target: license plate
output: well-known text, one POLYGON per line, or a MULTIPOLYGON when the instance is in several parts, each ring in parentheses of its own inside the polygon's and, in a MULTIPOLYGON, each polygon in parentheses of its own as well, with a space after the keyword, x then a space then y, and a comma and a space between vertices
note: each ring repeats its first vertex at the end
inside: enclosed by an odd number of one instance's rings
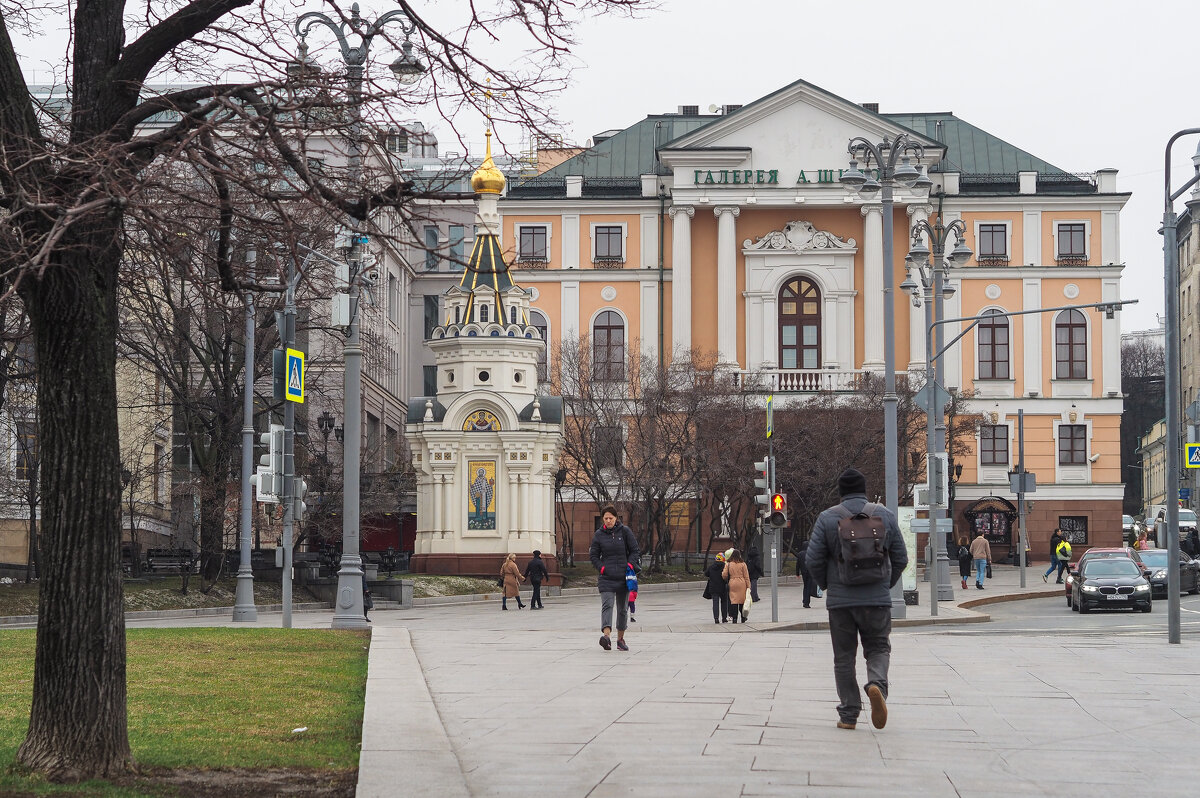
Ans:
POLYGON ((1118 601, 1122 601, 1127 600, 1127 596, 1118 594, 1111 594, 1105 596, 1106 599, 1112 601, 1114 600, 1118 601))

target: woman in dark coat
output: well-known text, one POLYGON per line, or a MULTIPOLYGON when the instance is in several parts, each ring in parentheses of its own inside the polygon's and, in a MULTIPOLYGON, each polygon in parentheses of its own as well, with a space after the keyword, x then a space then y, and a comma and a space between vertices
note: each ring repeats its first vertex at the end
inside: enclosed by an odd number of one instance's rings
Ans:
POLYGON ((723 554, 717 554, 713 563, 705 569, 707 580, 705 591, 711 598, 714 623, 724 623, 729 621, 729 607, 728 586, 723 577, 723 571, 726 563, 723 554))
POLYGON ((590 549, 590 561, 599 573, 598 588, 602 601, 601 613, 602 633, 598 644, 607 651, 612 647, 610 636, 613 624, 613 613, 616 609, 617 648, 622 651, 630 650, 624 639, 628 621, 628 589, 626 579, 627 566, 638 563, 639 557, 638 543, 631 529, 618 521, 615 508, 611 505, 605 505, 601 510, 602 526, 596 530, 590 549))
POLYGON ((958 561, 962 586, 963 590, 967 588, 968 584, 967 580, 971 575, 972 563, 972 559, 967 539, 966 537, 959 537, 956 556, 958 561))

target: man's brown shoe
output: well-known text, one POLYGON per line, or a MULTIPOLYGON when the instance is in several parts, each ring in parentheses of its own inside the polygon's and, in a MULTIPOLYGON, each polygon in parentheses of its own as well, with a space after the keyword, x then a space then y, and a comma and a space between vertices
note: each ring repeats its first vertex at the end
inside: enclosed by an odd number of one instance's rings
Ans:
POLYGON ((872 684, 867 687, 866 692, 871 704, 871 717, 873 726, 877 729, 881 729, 885 727, 887 720, 887 709, 885 700, 881 690, 877 685, 872 684))
POLYGON ((838 729, 854 730, 856 727, 856 723, 852 722, 840 721, 840 720, 836 724, 838 729))

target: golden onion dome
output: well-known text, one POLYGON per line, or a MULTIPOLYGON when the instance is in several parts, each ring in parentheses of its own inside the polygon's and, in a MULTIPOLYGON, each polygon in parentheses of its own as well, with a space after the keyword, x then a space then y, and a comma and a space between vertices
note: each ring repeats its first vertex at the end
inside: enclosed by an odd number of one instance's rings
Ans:
POLYGON ((476 193, 502 194, 506 181, 504 175, 495 164, 491 155, 490 140, 492 134, 489 129, 486 133, 487 138, 485 159, 479 168, 474 173, 471 180, 472 190, 476 193))

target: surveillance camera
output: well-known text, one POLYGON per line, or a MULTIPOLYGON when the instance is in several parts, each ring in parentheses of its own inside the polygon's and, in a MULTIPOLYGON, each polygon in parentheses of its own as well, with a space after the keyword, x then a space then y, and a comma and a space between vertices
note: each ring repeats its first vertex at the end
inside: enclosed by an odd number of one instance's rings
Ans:
POLYGON ((1097 462, 1100 457, 1099 453, 1091 455, 1088 459, 1091 464, 1097 462))

